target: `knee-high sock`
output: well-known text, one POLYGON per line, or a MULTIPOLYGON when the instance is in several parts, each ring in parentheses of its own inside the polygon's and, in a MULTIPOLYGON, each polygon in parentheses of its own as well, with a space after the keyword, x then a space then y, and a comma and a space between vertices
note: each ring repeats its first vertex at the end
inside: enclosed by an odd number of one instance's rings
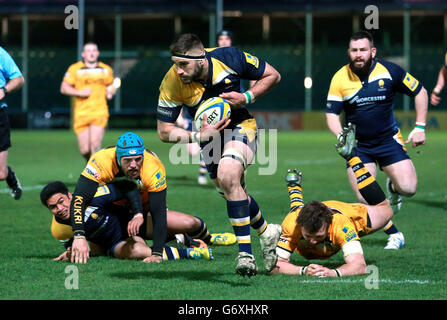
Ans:
POLYGON ((356 177, 357 181, 357 185, 360 193, 367 203, 371 205, 376 205, 387 199, 383 191, 380 187, 375 178, 371 175, 358 156, 353 156, 348 162, 352 169, 356 177))
POLYGON ((250 201, 249 207, 250 215, 250 221, 251 227, 255 229, 258 235, 262 234, 264 232, 268 225, 261 212, 258 205, 253 197, 249 195, 250 201))
POLYGON ((227 200, 227 210, 228 216, 233 228, 234 232, 236 236, 239 248, 239 252, 246 252, 252 254, 251 246, 250 227, 250 216, 249 203, 248 198, 247 200, 235 201, 231 201, 227 200))
POLYGON ((177 248, 169 246, 164 246, 162 256, 163 260, 173 260, 184 259, 188 257, 187 249, 181 248, 177 248))
POLYGON ((300 208, 304 206, 303 193, 303 191, 301 185, 297 185, 293 186, 288 186, 288 190, 290 201, 290 211, 294 211, 295 209, 300 208))
POLYGON ((196 216, 195 216, 200 222, 200 227, 196 230, 192 232, 188 233, 188 235, 194 239, 199 239, 203 241, 207 244, 210 244, 211 236, 204 221, 200 218, 196 216))

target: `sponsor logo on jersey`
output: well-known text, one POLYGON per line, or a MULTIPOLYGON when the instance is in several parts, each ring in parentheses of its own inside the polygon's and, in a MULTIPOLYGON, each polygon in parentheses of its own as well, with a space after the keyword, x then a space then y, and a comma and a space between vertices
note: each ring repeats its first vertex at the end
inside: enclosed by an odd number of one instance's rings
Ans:
POLYGON ((385 100, 387 96, 383 95, 379 95, 381 96, 374 96, 359 98, 361 97, 356 96, 350 100, 351 105, 352 104, 356 104, 359 106, 361 106, 371 104, 376 102, 385 100))
POLYGON ((379 85, 378 91, 381 92, 385 91, 388 89, 385 86, 385 81, 382 79, 381 78, 378 82, 378 87, 379 85))
POLYGON ((104 186, 101 186, 97 188, 97 192, 95 193, 94 197, 98 197, 110 194, 110 191, 107 185, 102 185, 104 186))
POLYGON ((244 52, 246 59, 247 63, 249 63, 253 65, 257 68, 259 67, 259 59, 256 57, 249 54, 245 52, 244 52))
POLYGON ((159 171, 155 176, 155 188, 158 188, 162 186, 166 183, 166 176, 164 175, 159 171))
POLYGON ((99 174, 94 167, 89 164, 88 164, 85 169, 85 172, 90 175, 96 178, 97 179, 99 179, 100 175, 99 174))
POLYGON ((345 233, 345 241, 348 242, 356 237, 357 236, 356 232, 351 228, 346 226, 341 230, 345 233))
POLYGON ((164 107, 158 106, 157 109, 157 113, 158 113, 165 116, 170 117, 171 117, 173 113, 172 109, 171 109, 164 107))
POLYGON ((406 73, 405 78, 404 76, 403 82, 407 88, 408 87, 411 91, 414 91, 417 87, 419 83, 419 81, 417 80, 412 76, 408 73, 406 73))

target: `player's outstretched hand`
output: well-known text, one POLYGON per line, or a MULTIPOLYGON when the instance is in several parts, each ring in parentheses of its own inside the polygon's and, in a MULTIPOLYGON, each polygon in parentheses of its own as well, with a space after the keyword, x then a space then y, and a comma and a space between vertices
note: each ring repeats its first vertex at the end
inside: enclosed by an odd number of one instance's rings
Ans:
POLYGON ((82 237, 76 238, 76 236, 72 244, 72 247, 71 262, 77 263, 86 264, 89 257, 89 248, 88 243, 85 237, 82 237))

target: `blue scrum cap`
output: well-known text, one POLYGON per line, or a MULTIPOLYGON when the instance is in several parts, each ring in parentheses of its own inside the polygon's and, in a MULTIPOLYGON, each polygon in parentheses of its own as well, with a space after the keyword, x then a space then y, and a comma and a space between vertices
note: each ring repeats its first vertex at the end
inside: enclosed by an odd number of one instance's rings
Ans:
POLYGON ((119 165, 121 165, 121 160, 123 157, 143 155, 145 150, 144 143, 141 137, 136 134, 131 132, 127 132, 119 137, 116 146, 116 154, 117 160, 119 165))

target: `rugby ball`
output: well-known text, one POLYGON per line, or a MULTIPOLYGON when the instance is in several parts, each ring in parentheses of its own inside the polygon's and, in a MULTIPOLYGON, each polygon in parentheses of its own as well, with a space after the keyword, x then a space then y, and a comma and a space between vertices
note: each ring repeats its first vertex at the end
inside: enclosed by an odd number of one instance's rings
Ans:
POLYGON ((200 131, 202 126, 203 120, 205 113, 207 117, 207 124, 213 125, 224 118, 229 118, 231 114, 231 107, 227 101, 219 97, 214 97, 208 99, 201 103, 196 111, 194 119, 194 124, 197 131, 200 131))

